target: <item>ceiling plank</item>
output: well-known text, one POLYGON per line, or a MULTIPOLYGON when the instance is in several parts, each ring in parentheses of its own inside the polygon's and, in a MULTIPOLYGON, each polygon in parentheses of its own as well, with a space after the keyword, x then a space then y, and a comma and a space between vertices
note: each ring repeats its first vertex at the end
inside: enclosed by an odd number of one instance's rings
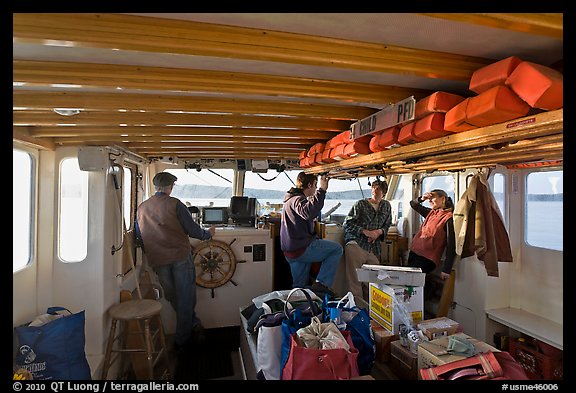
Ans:
POLYGON ((464 81, 468 81, 473 71, 489 64, 494 60, 441 52, 394 46, 383 43, 373 43, 265 30, 168 19, 112 14, 100 14, 14 13, 13 18, 13 42, 36 43, 45 44, 48 40, 59 41, 65 46, 86 47, 221 57, 352 69, 464 81))
POLYGON ((73 116, 62 116, 50 111, 13 111, 13 125, 40 126, 52 126, 70 124, 93 126, 109 126, 125 124, 134 126, 193 125, 239 127, 256 127, 289 128, 326 131, 343 131, 349 129, 352 122, 348 121, 317 118, 261 116, 253 116, 214 114, 192 114, 149 112, 144 113, 134 112, 93 112, 85 111, 73 116))
POLYGON ((504 29, 524 33, 546 36, 561 39, 563 38, 563 13, 422 13, 421 15, 445 19, 458 22, 475 24, 490 27, 504 29))
POLYGON ((51 140, 44 139, 40 140, 30 136, 25 127, 21 127, 17 128, 13 127, 13 141, 35 149, 46 150, 55 150, 56 146, 51 140))
POLYGON ((118 126, 114 127, 107 126, 99 127, 80 126, 56 127, 35 126, 37 127, 29 127, 29 134, 34 137, 42 138, 53 137, 58 137, 62 138, 71 137, 117 137, 175 137, 198 136, 237 136, 249 138, 256 137, 281 138, 279 137, 302 139, 314 139, 327 140, 333 137, 336 132, 309 130, 291 130, 272 128, 265 129, 261 128, 235 128, 213 127, 140 127, 130 126, 122 127, 118 126))
POLYGON ((248 94, 281 97, 318 98, 349 102, 366 103, 381 106, 397 102, 413 94, 416 100, 429 95, 434 91, 374 84, 269 75, 205 70, 167 68, 104 64, 51 62, 16 60, 13 63, 13 81, 32 85, 50 86, 55 83, 75 85, 94 88, 113 88, 189 92, 248 94))
POLYGON ((150 138, 136 137, 115 137, 96 136, 87 138, 54 138, 53 142, 62 145, 75 145, 89 142, 94 143, 100 142, 105 143, 116 143, 121 142, 134 144, 139 143, 160 144, 184 146, 191 143, 196 143, 209 142, 213 144, 224 143, 267 143, 271 146, 278 144, 302 146, 303 149, 319 142, 323 142, 326 140, 312 139, 280 138, 268 138, 258 137, 254 138, 219 136, 202 136, 150 138))
POLYGON ((268 149, 276 151, 281 151, 285 150, 290 151, 302 151, 305 147, 296 145, 285 145, 266 143, 254 143, 239 141, 232 143, 228 143, 213 141, 209 142, 201 142, 181 143, 177 145, 158 143, 129 143, 125 145, 140 151, 157 151, 161 150, 169 153, 174 150, 193 150, 220 149, 224 151, 232 149, 260 149, 264 150, 268 149))
POLYGON ((185 96, 150 94, 110 93, 67 92, 13 91, 13 106, 24 108, 28 110, 50 110, 54 108, 77 108, 89 110, 121 110, 170 111, 181 111, 203 113, 236 113, 320 117, 334 119, 355 121, 363 119, 375 113, 378 109, 359 106, 314 104, 297 102, 268 101, 260 100, 185 96))

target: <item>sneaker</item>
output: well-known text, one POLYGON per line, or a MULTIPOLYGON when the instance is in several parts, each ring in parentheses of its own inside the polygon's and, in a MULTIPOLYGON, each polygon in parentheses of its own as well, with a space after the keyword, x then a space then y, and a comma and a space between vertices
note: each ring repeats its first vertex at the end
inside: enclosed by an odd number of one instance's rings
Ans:
POLYGON ((322 299, 324 299, 327 294, 329 298, 335 298, 336 294, 328 287, 322 283, 318 281, 315 281, 311 286, 307 286, 306 288, 312 290, 316 295, 322 299))
POLYGON ((198 324, 193 327, 191 336, 189 341, 196 345, 203 344, 206 340, 205 330, 204 327, 200 324, 198 324))

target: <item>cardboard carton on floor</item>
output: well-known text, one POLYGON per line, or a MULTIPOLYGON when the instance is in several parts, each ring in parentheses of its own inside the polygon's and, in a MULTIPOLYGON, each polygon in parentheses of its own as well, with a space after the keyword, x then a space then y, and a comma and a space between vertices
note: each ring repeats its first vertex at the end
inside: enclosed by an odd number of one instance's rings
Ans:
POLYGON ((387 285, 370 283, 369 288, 369 310, 371 318, 394 335, 399 334, 399 326, 402 324, 413 326, 422 320, 423 312, 423 286, 407 286, 387 285))
POLYGON ((390 368, 402 379, 414 380, 418 379, 419 374, 418 361, 418 356, 410 351, 411 350, 401 345, 400 339, 391 343, 391 347, 390 368))
MULTIPOLYGON (((441 365, 455 361, 461 360, 466 358, 466 356, 455 354, 451 354, 446 351, 450 335, 427 342, 420 342, 418 348, 418 368, 427 368, 441 365)), ((470 340, 478 353, 482 353, 499 350, 484 342, 471 337, 463 333, 457 333, 453 336, 459 336, 470 340)))
POLYGON ((383 363, 387 363, 390 359, 390 346, 391 342, 399 339, 399 336, 393 334, 380 325, 372 319, 370 320, 374 338, 376 349, 376 361, 383 363))
POLYGON ((424 286, 425 282, 426 274, 422 272, 420 268, 396 266, 363 264, 361 268, 356 269, 359 282, 366 282, 389 285, 395 285, 424 286))
POLYGON ((443 336, 448 336, 462 331, 461 325, 457 322, 450 319, 446 317, 440 317, 421 321, 417 325, 417 329, 421 330, 427 336, 429 340, 433 340, 439 338, 443 336))

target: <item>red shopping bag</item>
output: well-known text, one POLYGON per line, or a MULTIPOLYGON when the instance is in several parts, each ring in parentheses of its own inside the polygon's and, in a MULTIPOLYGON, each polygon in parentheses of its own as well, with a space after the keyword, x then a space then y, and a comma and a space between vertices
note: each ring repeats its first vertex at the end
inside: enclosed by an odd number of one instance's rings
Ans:
POLYGON ((316 349, 304 347, 296 333, 293 333, 290 337, 290 350, 288 358, 282 372, 282 380, 331 380, 348 379, 359 376, 359 372, 357 363, 358 351, 354 346, 348 331, 341 331, 342 334, 350 347, 349 351, 343 348, 331 349, 316 349))

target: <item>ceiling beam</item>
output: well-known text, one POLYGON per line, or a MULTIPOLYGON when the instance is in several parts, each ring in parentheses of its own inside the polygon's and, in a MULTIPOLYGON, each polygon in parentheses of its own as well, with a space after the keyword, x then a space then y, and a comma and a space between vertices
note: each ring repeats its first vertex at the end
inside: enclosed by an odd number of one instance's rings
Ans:
POLYGON ((135 126, 125 126, 127 127, 113 126, 94 127, 86 126, 70 126, 64 127, 52 126, 48 127, 44 126, 38 126, 34 127, 27 127, 30 136, 46 138, 47 137, 59 137, 63 138, 70 137, 81 137, 85 138, 92 137, 164 137, 211 136, 247 137, 248 138, 255 137, 309 139, 314 139, 327 140, 333 137, 336 133, 332 131, 303 130, 268 128, 243 128, 205 127, 159 127, 149 126, 145 127, 135 126))
POLYGON ((380 109, 359 106, 343 105, 333 105, 280 101, 222 98, 187 96, 180 96, 161 94, 102 93, 78 92, 50 92, 28 91, 13 91, 13 107, 31 110, 51 110, 55 108, 75 108, 104 111, 113 110, 178 111, 202 113, 237 113, 320 117, 334 119, 356 121, 366 118, 380 109))
POLYGON ((277 62, 400 74, 460 81, 468 81, 473 71, 489 64, 494 60, 442 52, 402 47, 381 43, 374 43, 275 31, 169 19, 115 14, 63 13, 13 13, 13 42, 20 43, 59 44, 66 46, 179 54, 277 62))
POLYGON ((422 15, 449 20, 457 22, 475 24, 489 27, 509 30, 524 33, 546 36, 559 39, 563 38, 563 13, 422 13, 422 15))
POLYGON ((68 62, 54 62, 13 60, 13 81, 34 86, 50 86, 54 84, 62 84, 75 85, 89 88, 130 89, 187 92, 258 95, 279 97, 316 98, 336 100, 346 102, 371 104, 381 106, 400 101, 413 94, 416 99, 424 98, 434 92, 429 90, 375 84, 258 74, 190 69, 68 62))
POLYGON ((13 125, 38 126, 77 125, 94 126, 118 126, 124 124, 128 126, 196 125, 234 127, 258 127, 285 128, 326 131, 343 131, 349 129, 353 122, 348 121, 317 118, 260 116, 245 116, 234 114, 230 115, 220 114, 191 114, 156 112, 119 112, 105 111, 97 112, 83 111, 73 116, 62 116, 51 111, 13 111, 13 125))
POLYGON ((56 145, 50 140, 42 139, 37 139, 30 135, 28 131, 25 127, 21 127, 17 128, 13 128, 13 141, 20 144, 36 149, 43 150, 55 150, 56 145))

